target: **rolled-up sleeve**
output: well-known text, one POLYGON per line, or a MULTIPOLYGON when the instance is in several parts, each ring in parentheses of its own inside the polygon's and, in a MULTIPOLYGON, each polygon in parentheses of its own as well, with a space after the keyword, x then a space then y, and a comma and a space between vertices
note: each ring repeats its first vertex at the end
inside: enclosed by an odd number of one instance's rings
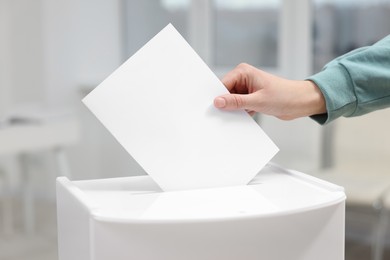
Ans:
POLYGON ((324 124, 328 123, 341 116, 348 117, 358 116, 380 109, 390 107, 390 36, 387 37, 371 46, 358 49, 344 55, 332 61, 326 65, 322 71, 308 78, 312 81, 319 87, 323 94, 326 102, 327 114, 315 115, 311 117, 319 123, 324 124))

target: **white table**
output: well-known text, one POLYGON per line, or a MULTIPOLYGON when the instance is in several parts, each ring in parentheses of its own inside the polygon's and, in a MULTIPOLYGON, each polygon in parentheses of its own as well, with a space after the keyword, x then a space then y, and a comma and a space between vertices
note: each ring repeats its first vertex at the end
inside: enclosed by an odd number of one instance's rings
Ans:
MULTIPOLYGON (((26 122, 15 124, 10 124, 0 127, 0 156, 10 155, 17 156, 20 164, 23 176, 23 185, 22 189, 23 193, 24 222, 25 230, 30 233, 34 231, 35 218, 34 203, 31 179, 29 178, 28 163, 25 158, 29 154, 45 150, 49 150, 53 152, 57 160, 59 171, 58 175, 71 177, 64 149, 65 147, 76 143, 79 138, 79 124, 76 118, 68 116, 64 116, 55 119, 26 122)), ((4 212, 3 221, 4 230, 9 233, 13 233, 13 218, 11 201, 8 197, 10 193, 10 186, 7 182, 10 178, 9 175, 4 184, 5 195, 3 199, 4 212)))

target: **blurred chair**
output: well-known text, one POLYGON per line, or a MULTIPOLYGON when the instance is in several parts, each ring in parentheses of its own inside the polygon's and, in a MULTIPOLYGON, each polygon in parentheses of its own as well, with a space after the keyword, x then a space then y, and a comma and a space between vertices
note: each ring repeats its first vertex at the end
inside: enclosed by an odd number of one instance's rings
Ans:
POLYGON ((383 260, 384 251, 386 244, 386 237, 389 224, 390 212, 389 213, 390 205, 389 199, 390 197, 390 186, 385 190, 383 191, 381 195, 374 203, 374 207, 378 213, 378 221, 376 226, 376 230, 374 231, 372 241, 373 241, 372 248, 372 252, 373 260, 383 260))
POLYGON ((348 172, 332 168, 309 173, 312 175, 344 187, 347 198, 346 203, 347 208, 360 207, 367 207, 374 213, 375 219, 372 224, 370 241, 371 243, 371 260, 382 260, 386 242, 386 235, 388 226, 390 205, 389 201, 390 195, 390 175, 385 173, 374 173, 376 172, 364 173, 348 172))
POLYGON ((2 231, 6 234, 14 233, 13 232, 13 223, 12 219, 13 217, 12 210, 12 206, 10 198, 10 190, 7 184, 7 179, 5 175, 5 170, 2 168, 0 168, 0 200, 0 209, 1 217, 0 215, 2 231))
MULTIPOLYGON (((29 173, 29 163, 27 159, 28 155, 47 150, 51 151, 56 159, 58 166, 58 175, 71 177, 70 171, 65 152, 65 147, 75 144, 79 139, 79 121, 73 116, 66 115, 56 117, 52 116, 46 120, 43 115, 41 118, 19 117, 21 116, 10 118, 7 123, 0 124, 0 156, 13 156, 17 157, 20 167, 22 176, 22 185, 24 220, 24 227, 28 233, 32 233, 35 228, 35 219, 34 200, 31 177, 29 173)), ((4 230, 13 231, 12 205, 10 201, 11 190, 9 181, 11 172, 5 172, 3 180, 3 192, 5 196, 3 196, 3 220, 4 230)))

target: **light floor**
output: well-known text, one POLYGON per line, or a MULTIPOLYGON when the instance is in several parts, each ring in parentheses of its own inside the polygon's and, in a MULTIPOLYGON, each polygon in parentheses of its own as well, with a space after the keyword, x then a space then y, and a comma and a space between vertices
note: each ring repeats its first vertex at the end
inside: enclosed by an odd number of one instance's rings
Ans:
POLYGON ((16 204, 15 209, 14 229, 12 233, 4 233, 4 230, 0 230, 0 260, 54 260, 58 259, 57 252, 56 214, 56 208, 54 202, 36 202, 36 224, 35 231, 30 234, 27 234, 22 226, 21 209, 17 205, 20 203, 13 203, 16 204))

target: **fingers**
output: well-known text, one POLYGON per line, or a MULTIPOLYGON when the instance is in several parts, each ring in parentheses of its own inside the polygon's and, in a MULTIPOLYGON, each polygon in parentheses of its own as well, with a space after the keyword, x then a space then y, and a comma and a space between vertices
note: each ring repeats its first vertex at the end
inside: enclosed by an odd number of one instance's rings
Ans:
POLYGON ((256 111, 248 110, 247 110, 246 111, 249 115, 253 117, 254 115, 255 117, 256 111))
POLYGON ((214 106, 217 108, 229 110, 235 110, 240 109, 253 110, 252 97, 252 95, 229 94, 228 94, 226 95, 220 96, 214 99, 214 106))
POLYGON ((253 67, 247 64, 243 63, 237 66, 236 68, 229 72, 223 77, 222 82, 224 84, 231 94, 222 95, 214 99, 214 106, 221 109, 230 110, 244 109, 252 114, 256 111, 256 101, 258 96, 253 89, 259 89, 252 85, 253 83, 253 78, 256 71, 253 67))
POLYGON ((214 99, 214 106, 217 108, 225 108, 226 104, 226 99, 223 97, 218 97, 214 99))
POLYGON ((222 79, 222 82, 231 93, 237 93, 235 92, 239 89, 236 88, 242 88, 247 89, 247 79, 253 68, 249 65, 244 63, 241 63, 236 67, 225 75, 222 79))
POLYGON ((233 70, 229 72, 222 78, 222 82, 229 91, 230 93, 233 90, 237 83, 237 79, 239 75, 238 74, 236 70, 233 70))

